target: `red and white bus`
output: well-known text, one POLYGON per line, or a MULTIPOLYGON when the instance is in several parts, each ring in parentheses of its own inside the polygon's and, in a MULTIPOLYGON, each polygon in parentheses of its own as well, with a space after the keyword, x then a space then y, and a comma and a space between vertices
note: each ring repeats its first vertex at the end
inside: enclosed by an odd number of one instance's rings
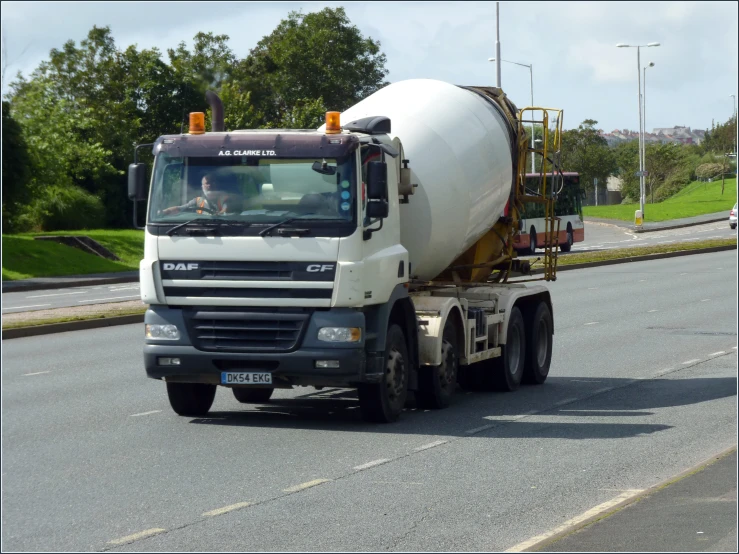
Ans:
MULTIPOLYGON (((554 191, 556 198, 554 206, 555 216, 559 218, 559 234, 558 238, 560 250, 564 252, 569 252, 573 244, 584 240, 584 229, 582 209, 582 190, 580 186, 578 173, 570 172, 565 172, 552 179, 552 174, 547 174, 547 188, 554 191)), ((520 233, 514 238, 514 248, 527 253, 533 254, 545 243, 545 231, 544 208, 543 204, 527 203, 524 208, 520 233)), ((526 188, 530 191, 538 191, 540 182, 540 174, 526 174, 526 188)))

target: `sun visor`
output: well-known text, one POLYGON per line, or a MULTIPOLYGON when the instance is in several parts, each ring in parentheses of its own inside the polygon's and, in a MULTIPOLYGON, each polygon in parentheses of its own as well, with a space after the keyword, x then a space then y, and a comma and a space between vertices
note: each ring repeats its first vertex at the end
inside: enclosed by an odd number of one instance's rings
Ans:
POLYGON ((160 136, 153 148, 153 154, 165 153, 174 157, 198 157, 243 156, 261 158, 341 158, 353 152, 359 145, 358 137, 351 135, 326 135, 313 132, 309 133, 237 133, 200 134, 194 136, 182 135, 160 136))

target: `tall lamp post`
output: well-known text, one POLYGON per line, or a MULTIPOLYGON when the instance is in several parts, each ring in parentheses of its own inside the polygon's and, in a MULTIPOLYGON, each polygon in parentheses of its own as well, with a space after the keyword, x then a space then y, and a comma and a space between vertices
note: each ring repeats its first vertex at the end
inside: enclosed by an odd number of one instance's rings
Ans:
POLYGON ((633 47, 637 48, 637 64, 639 115, 639 138, 640 142, 639 149, 640 207, 642 213, 642 217, 644 217, 644 199, 645 194, 644 190, 643 161, 641 144, 642 140, 643 125, 642 118, 642 101, 641 78, 640 49, 642 47, 656 47, 661 45, 657 42, 652 42, 645 45, 632 45, 621 43, 615 45, 619 48, 629 48, 633 47))
POLYGON ((734 149, 735 161, 737 164, 737 168, 739 171, 739 159, 737 156, 738 151, 739 135, 739 122, 737 122, 737 112, 736 99, 736 95, 732 94, 728 96, 733 97, 734 105, 735 129, 736 133, 734 149))
MULTIPOLYGON (((530 84, 531 104, 532 108, 534 106, 533 91, 533 64, 524 64, 516 62, 505 60, 501 60, 501 61, 529 68, 530 72, 530 84)), ((535 158, 532 152, 531 161, 531 169, 532 173, 535 173, 535 158)), ((531 141, 531 148, 534 149, 534 125, 532 122, 531 141)), ((488 61, 495 62, 497 58, 489 58, 488 61)))
POLYGON ((646 127, 647 129, 646 120, 646 72, 647 68, 654 67, 655 63, 651 62, 646 66, 644 66, 643 71, 644 74, 643 79, 643 122, 642 145, 642 157, 644 165, 644 169, 646 170, 646 127))

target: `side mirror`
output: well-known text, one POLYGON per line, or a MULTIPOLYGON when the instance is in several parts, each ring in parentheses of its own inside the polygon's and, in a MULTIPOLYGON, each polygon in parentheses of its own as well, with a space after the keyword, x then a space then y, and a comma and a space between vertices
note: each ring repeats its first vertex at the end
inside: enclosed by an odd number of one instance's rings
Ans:
POLYGON ((367 204, 367 216, 371 219, 383 219, 388 217, 389 213, 389 206, 388 202, 383 200, 384 201, 372 201, 367 204))
POLYGON ((367 172, 367 197, 371 200, 382 200, 386 201, 388 199, 387 176, 387 165, 385 162, 373 161, 368 163, 367 172))
POLYGON ((128 177, 128 195, 129 199, 135 201, 142 200, 146 200, 146 166, 142 163, 129 164, 128 177))

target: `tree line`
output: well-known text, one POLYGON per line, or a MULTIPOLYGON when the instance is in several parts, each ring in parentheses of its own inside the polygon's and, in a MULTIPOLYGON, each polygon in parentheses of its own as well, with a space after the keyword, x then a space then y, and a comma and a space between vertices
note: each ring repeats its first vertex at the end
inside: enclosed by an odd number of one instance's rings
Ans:
MULTIPOLYGON (((385 54, 381 53, 379 41, 364 36, 350 21, 341 6, 307 14, 292 11, 242 59, 229 47, 229 36, 201 32, 195 35, 191 48, 183 42, 163 53, 157 49, 120 48, 115 44, 110 27, 93 27, 79 45, 71 40, 55 50, 26 78, 18 73, 2 103, 3 174, 2 201, 3 232, 131 227, 132 207, 126 192, 126 168, 133 160, 133 148, 137 144, 153 142, 159 135, 186 132, 188 112, 201 111, 210 116, 204 96, 206 90, 215 90, 223 100, 226 129, 267 128, 318 128, 327 110, 342 111, 388 84, 385 54)), ((657 201, 669 197, 695 178, 709 178, 726 172, 736 165, 723 154, 731 151, 736 133, 736 119, 713 127, 701 145, 647 144, 647 195, 657 201)), ((634 202, 638 197, 638 149, 636 140, 611 147, 597 131, 597 121, 588 118, 576 128, 563 132, 561 159, 563 170, 580 172, 582 186, 591 190, 596 177, 603 185, 610 174, 623 178, 623 195, 634 202)), ((541 129, 533 130, 540 139, 541 129)))
POLYGON ((204 96, 207 89, 215 90, 223 99, 226 128, 318 128, 327 110, 344 110, 387 84, 386 56, 381 52, 379 42, 363 35, 350 21, 341 6, 307 14, 291 12, 242 59, 229 47, 229 36, 198 32, 190 48, 183 42, 163 53, 156 49, 121 48, 116 45, 109 27, 93 27, 78 46, 73 40, 56 49, 26 78, 19 74, 9 86, 2 112, 3 166, 2 231, 8 232, 132 226, 132 207, 126 196, 126 168, 133 160, 134 145, 152 142, 160 135, 186 132, 189 111, 209 112, 204 96))

